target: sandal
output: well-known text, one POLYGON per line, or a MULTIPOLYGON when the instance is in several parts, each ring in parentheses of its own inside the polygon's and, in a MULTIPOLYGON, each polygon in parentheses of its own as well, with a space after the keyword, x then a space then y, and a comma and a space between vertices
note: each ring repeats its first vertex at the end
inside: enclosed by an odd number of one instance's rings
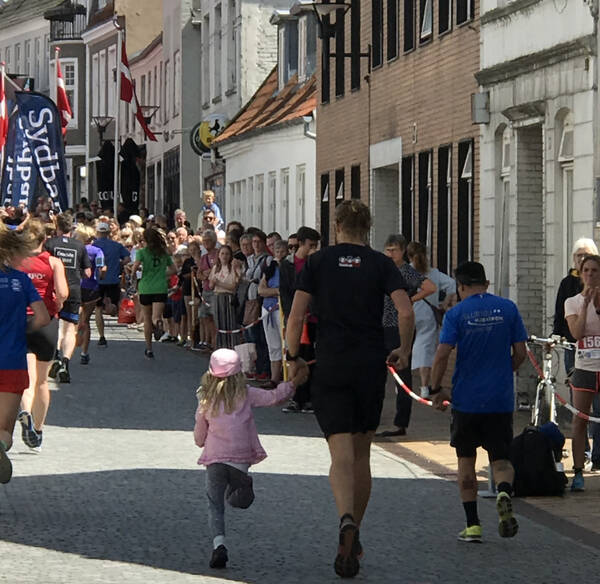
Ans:
POLYGON ((358 574, 360 566, 358 558, 359 549, 357 544, 358 540, 358 529, 351 514, 344 514, 340 520, 339 543, 338 553, 334 563, 334 568, 337 575, 343 578, 352 578, 358 574))

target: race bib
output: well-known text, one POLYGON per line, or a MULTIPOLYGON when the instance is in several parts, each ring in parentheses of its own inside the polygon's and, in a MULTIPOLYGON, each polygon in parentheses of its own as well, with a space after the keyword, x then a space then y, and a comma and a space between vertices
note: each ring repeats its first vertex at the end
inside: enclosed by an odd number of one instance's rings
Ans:
POLYGON ((577 356, 581 359, 600 359, 600 335, 589 335, 579 340, 577 346, 578 347, 577 356))

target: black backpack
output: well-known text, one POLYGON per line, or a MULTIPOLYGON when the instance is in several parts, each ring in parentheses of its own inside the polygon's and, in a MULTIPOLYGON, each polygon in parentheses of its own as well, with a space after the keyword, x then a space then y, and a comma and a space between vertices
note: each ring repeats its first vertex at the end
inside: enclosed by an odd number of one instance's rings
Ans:
POLYGON ((554 457, 552 440, 536 427, 527 427, 522 433, 513 439, 510 450, 510 459, 515 470, 514 491, 516 496, 558 496, 564 494, 565 487, 568 482, 564 472, 557 471, 554 457))

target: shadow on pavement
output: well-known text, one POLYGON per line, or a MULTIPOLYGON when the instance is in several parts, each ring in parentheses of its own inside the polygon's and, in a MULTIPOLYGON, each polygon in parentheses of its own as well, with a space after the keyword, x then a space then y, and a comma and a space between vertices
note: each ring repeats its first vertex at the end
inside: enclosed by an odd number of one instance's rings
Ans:
MULTIPOLYGON (((92 343, 90 364, 85 366, 78 364, 78 352, 70 368, 72 379, 71 384, 61 384, 59 391, 53 392, 47 423, 56 426, 78 428, 102 428, 183 431, 192 431, 194 423, 194 415, 197 405, 196 390, 208 364, 208 359, 175 346, 158 343, 154 344, 155 360, 146 360, 143 355, 143 343, 139 342, 111 340, 107 349, 99 349, 92 343)), ((282 425, 279 416, 266 415, 265 408, 256 408, 255 416, 259 433, 295 436, 322 436, 313 415, 307 414, 278 414, 286 419, 282 425)))
MULTIPOLYGON (((16 478, 0 492, 1 540, 98 559, 125 562, 191 574, 218 575, 228 580, 266 584, 313 582, 338 582, 331 568, 336 549, 337 517, 326 477, 253 473, 257 500, 248 511, 226 510, 230 567, 220 573, 207 567, 212 541, 207 529, 204 471, 135 469, 131 470, 16 478)), ((518 540, 501 540, 495 532, 497 520, 492 502, 480 502, 480 513, 484 526, 485 546, 470 546, 457 542, 454 537, 463 524, 463 514, 454 485, 441 479, 374 479, 373 498, 360 534, 366 553, 361 574, 375 582, 464 582, 466 565, 480 583, 492 578, 497 582, 520 581, 507 578, 508 574, 524 574, 535 566, 537 581, 563 582, 574 576, 593 575, 588 549, 523 518, 518 540), (569 553, 556 563, 556 553, 568 545, 569 553)))

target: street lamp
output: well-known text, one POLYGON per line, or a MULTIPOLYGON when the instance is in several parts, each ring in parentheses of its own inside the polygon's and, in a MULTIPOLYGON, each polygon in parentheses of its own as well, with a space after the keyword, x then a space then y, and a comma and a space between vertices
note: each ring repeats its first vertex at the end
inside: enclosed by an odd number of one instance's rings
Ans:
POLYGON ((319 38, 326 39, 331 38, 335 36, 335 25, 323 19, 336 13, 336 18, 343 18, 347 11, 351 8, 351 4, 343 3, 322 2, 305 0, 299 0, 294 3, 290 9, 290 15, 294 16, 298 16, 304 13, 311 12, 315 14, 317 21, 319 34, 319 38))
POLYGON ((104 133, 110 123, 114 120, 114 116, 92 116, 92 122, 96 127, 98 131, 100 143, 102 145, 104 141, 103 138, 104 133))
POLYGON ((140 109, 145 122, 149 127, 152 118, 159 109, 159 105, 139 105, 140 109))

